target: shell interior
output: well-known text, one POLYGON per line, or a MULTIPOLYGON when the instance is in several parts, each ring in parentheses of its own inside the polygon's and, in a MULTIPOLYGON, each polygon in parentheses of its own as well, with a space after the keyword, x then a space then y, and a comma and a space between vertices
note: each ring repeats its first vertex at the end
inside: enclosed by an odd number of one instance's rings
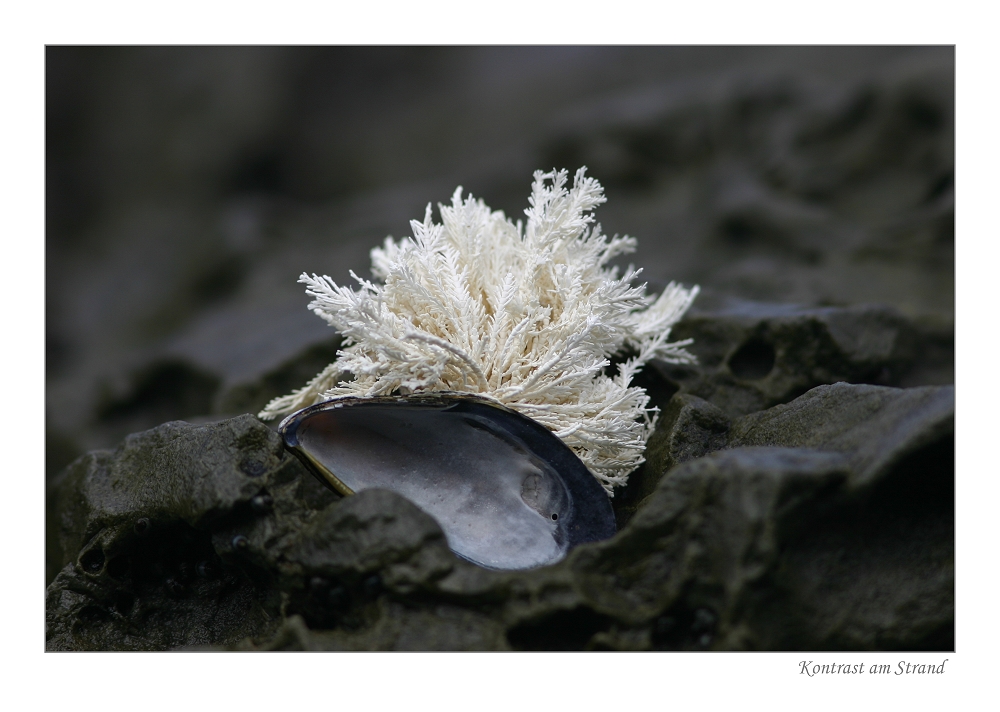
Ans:
POLYGON ((287 445, 328 484, 344 495, 371 488, 391 489, 409 499, 438 521, 453 552, 481 566, 498 569, 522 569, 556 563, 576 544, 608 538, 615 533, 614 516, 606 494, 576 455, 559 439, 535 421, 499 405, 467 395, 436 395, 391 398, 341 399, 312 406, 287 417, 279 427, 287 445))

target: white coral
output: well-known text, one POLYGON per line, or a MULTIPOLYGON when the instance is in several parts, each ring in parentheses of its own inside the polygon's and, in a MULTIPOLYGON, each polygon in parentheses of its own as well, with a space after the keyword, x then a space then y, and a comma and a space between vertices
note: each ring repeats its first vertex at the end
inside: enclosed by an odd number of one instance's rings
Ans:
POLYGON ((567 190, 567 172, 535 173, 526 226, 515 224, 471 196, 463 200, 461 187, 455 190, 450 207, 439 205, 443 225, 433 223, 429 204, 423 222, 411 221, 413 236, 372 250, 372 271, 382 285, 355 276, 359 290, 338 286, 330 277, 302 274, 313 311, 342 333, 346 346, 335 361, 300 390, 271 402, 259 415, 270 419, 327 399, 425 391, 461 391, 487 396, 542 423, 572 448, 609 493, 626 482, 629 473, 643 461, 643 452, 654 423, 644 389, 630 386, 633 375, 653 357, 676 363, 693 363, 694 357, 682 348, 691 341, 668 343, 670 329, 690 306, 698 291, 671 283, 656 300, 645 295, 645 286, 630 286, 640 271, 630 267, 621 278, 605 265, 615 256, 635 250, 635 238, 602 235, 590 212, 605 201, 601 185, 581 168, 567 190), (619 365, 616 377, 603 374, 609 357, 628 346, 635 354, 619 365))

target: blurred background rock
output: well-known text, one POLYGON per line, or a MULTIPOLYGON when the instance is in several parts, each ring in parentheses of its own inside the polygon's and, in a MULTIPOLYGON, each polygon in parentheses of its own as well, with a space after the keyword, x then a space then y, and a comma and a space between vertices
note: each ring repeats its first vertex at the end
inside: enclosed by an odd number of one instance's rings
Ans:
POLYGON ((310 313, 298 274, 316 271, 348 284, 348 270, 370 277, 368 251, 387 235, 405 236, 428 202, 447 202, 457 184, 516 219, 526 206, 532 170, 586 166, 605 186, 609 202, 596 213, 606 232, 637 236, 640 250, 631 257, 655 291, 672 279, 703 286, 690 323, 717 315, 775 315, 776 303, 804 308, 883 304, 900 315, 936 349, 935 366, 904 386, 951 382, 954 296, 954 53, 951 47, 354 47, 292 48, 50 47, 47 51, 47 157, 46 354, 47 471, 50 475, 87 450, 113 446, 126 434, 177 418, 196 422, 258 409, 270 398, 300 386, 334 357, 338 342, 325 323, 310 313))

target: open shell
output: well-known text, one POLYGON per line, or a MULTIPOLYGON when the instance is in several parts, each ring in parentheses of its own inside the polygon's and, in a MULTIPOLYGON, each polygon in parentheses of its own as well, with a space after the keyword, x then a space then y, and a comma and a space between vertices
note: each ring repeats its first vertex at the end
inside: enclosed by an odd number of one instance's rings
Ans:
POLYGON ((287 446, 333 489, 346 496, 370 488, 388 489, 405 496, 438 521, 454 553, 481 566, 497 569, 524 569, 555 563, 577 544, 608 538, 615 533, 614 517, 607 494, 578 457, 557 437, 540 424, 492 401, 464 394, 436 393, 398 397, 344 398, 313 405, 289 416, 278 426, 287 446))

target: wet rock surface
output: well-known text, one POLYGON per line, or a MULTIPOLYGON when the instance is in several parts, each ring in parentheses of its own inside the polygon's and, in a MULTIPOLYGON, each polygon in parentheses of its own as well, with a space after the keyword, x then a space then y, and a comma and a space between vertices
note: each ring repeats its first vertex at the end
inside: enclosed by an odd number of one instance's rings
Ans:
POLYGON ((675 391, 690 394, 714 403, 729 417, 736 417, 784 403, 821 384, 843 382, 893 386, 940 385, 953 382, 953 342, 949 332, 943 335, 933 326, 906 317, 891 307, 872 305, 806 308, 797 306, 745 302, 728 309, 691 315, 673 330, 678 338, 694 338, 691 350, 698 358, 697 365, 679 366, 655 362, 646 378, 654 394, 675 391))
POLYGON ((647 466, 662 470, 613 539, 580 546, 558 565, 521 572, 487 571, 452 555, 436 522, 404 497, 373 489, 342 500, 326 490, 286 451, 275 433, 250 415, 202 426, 174 422, 130 437, 115 451, 90 453, 63 472, 50 486, 50 583, 47 593, 47 647, 52 650, 214 648, 253 650, 613 650, 952 649, 954 636, 953 389, 946 386, 905 389, 840 383, 816 388, 791 402, 730 421, 707 402, 676 394, 647 466))
POLYGON ((201 428, 176 421, 128 438, 114 451, 96 451, 78 460, 52 483, 47 519, 49 529, 47 567, 54 580, 47 596, 47 635, 51 649, 159 649, 234 641, 260 632, 276 617, 279 603, 270 581, 274 573, 259 567, 256 557, 264 539, 279 539, 304 526, 317 508, 334 498, 310 478, 303 478, 300 464, 285 452, 279 437, 249 415, 201 428))

